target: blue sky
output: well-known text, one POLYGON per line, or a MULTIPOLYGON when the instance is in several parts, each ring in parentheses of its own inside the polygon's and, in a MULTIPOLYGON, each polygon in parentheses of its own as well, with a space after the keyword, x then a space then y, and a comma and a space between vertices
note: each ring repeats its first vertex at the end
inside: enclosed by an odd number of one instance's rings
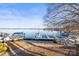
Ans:
POLYGON ((43 24, 43 17, 46 13, 46 10, 47 6, 48 5, 39 3, 35 4, 31 3, 27 3, 25 4, 21 3, 15 4, 12 3, 8 4, 0 4, 0 28, 39 28, 44 27, 43 24))

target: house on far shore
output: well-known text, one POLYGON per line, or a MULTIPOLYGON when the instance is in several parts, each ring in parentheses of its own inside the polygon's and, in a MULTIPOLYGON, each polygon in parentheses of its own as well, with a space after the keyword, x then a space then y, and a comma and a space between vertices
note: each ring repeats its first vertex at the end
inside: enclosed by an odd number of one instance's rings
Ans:
POLYGON ((12 34, 11 38, 14 39, 24 39, 25 37, 25 33, 23 32, 16 32, 12 34))
POLYGON ((11 34, 8 33, 0 32, 0 37, 6 38, 7 37, 11 34))

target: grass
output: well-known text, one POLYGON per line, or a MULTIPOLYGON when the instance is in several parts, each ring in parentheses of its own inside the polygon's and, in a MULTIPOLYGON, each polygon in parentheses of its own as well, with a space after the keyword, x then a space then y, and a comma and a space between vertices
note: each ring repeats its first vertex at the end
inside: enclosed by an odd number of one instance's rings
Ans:
POLYGON ((0 43, 0 53, 9 51, 9 47, 2 43, 1 45, 0 43))

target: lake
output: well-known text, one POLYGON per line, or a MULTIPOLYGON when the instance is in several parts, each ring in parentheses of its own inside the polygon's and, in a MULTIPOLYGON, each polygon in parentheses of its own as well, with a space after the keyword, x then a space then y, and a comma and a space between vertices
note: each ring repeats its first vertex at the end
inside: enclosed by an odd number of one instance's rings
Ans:
POLYGON ((53 31, 55 32, 48 32, 42 31, 44 32, 28 32, 25 33, 25 37, 32 38, 33 38, 38 35, 38 33, 40 34, 40 36, 46 35, 47 36, 59 36, 61 34, 58 32, 53 31))
POLYGON ((39 40, 41 41, 35 40, 21 40, 24 42, 36 43, 41 43, 48 44, 52 44, 54 42, 52 41, 43 41, 39 40))

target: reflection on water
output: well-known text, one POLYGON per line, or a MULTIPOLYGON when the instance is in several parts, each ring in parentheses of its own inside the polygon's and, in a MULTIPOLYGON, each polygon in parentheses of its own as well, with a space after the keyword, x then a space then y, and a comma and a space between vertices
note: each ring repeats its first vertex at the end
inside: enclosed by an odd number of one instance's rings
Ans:
POLYGON ((37 43, 41 43, 48 44, 52 44, 54 42, 52 41, 43 41, 39 40, 41 41, 35 40, 22 40, 25 42, 37 43))
POLYGON ((58 32, 54 32, 56 31, 51 32, 47 32, 43 31, 41 32, 31 32, 25 33, 25 37, 28 38, 26 37, 33 38, 38 34, 36 33, 38 33, 42 36, 46 35, 47 36, 59 36, 61 34, 58 32))

